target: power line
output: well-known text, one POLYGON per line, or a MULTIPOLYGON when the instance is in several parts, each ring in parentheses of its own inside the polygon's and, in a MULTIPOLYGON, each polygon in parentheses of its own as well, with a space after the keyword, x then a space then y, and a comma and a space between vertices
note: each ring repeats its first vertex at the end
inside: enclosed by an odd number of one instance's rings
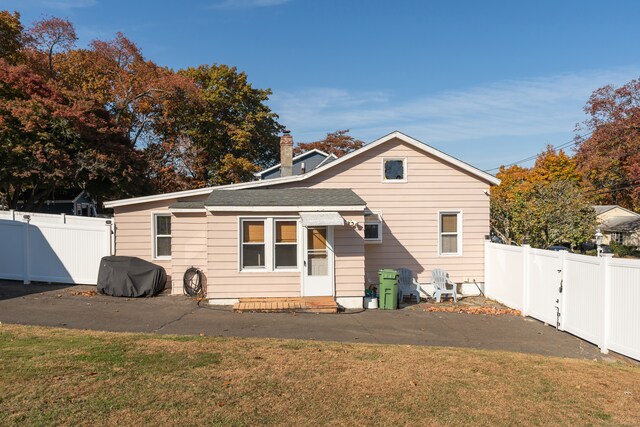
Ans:
MULTIPOLYGON (((554 151, 569 147, 573 145, 577 145, 582 140, 579 140, 583 138, 590 136, 593 132, 589 132, 578 136, 579 139, 577 141, 575 138, 571 140, 561 144, 557 146, 553 146, 554 151)), ((525 162, 535 159, 539 156, 539 152, 538 154, 533 155, 523 159, 516 161, 512 163, 485 170, 485 172, 490 172, 495 170, 499 170, 503 166, 506 168, 525 162)))

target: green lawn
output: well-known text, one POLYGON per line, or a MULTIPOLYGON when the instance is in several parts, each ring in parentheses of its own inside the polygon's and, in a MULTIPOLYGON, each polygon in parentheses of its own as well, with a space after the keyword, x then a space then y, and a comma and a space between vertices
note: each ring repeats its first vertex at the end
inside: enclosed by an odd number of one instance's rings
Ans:
POLYGON ((513 353, 462 349, 329 343, 262 339, 240 339, 107 333, 20 326, 1 324, 0 329, 0 425, 177 425, 316 425, 320 424, 471 425, 637 425, 640 420, 640 367, 625 364, 553 358, 513 353))

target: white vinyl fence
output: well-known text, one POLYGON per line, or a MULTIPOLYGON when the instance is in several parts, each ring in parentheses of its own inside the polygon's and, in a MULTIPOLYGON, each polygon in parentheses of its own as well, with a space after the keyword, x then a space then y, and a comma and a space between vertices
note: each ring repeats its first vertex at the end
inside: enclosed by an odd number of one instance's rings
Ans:
POLYGON ((527 245, 518 247, 485 242, 485 295, 521 312, 525 316, 529 316, 555 326, 560 330, 569 332, 599 346, 604 353, 612 350, 640 361, 640 260, 615 259, 607 256, 599 257, 574 254, 563 251, 558 252, 531 248, 527 245))
POLYGON ((0 211, 0 279, 22 280, 26 285, 32 281, 42 281, 56 283, 85 284, 96 284, 100 259, 113 253, 113 224, 111 220, 103 218, 93 218, 11 211, 0 211))

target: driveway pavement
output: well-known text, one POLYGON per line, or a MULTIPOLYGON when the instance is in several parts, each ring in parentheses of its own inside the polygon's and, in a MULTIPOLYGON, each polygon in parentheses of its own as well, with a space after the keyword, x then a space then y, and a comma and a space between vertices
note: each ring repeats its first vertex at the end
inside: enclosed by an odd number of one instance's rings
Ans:
POLYGON ((116 298, 98 295, 87 296, 81 292, 95 290, 95 287, 36 284, 24 285, 20 282, 0 281, 0 322, 83 329, 193 335, 203 333, 210 336, 258 337, 414 345, 462 347, 522 352, 553 356, 589 359, 605 359, 596 346, 534 320, 511 315, 493 316, 452 313, 426 312, 420 305, 394 311, 370 310, 354 313, 329 314, 253 313, 234 313, 227 307, 199 306, 187 297, 165 296, 143 299, 116 298))

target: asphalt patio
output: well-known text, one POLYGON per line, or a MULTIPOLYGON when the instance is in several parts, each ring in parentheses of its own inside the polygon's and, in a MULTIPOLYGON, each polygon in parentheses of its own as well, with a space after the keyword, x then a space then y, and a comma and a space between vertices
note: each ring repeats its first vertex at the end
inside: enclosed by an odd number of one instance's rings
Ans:
POLYGON ((275 338, 346 342, 475 348, 529 353, 551 356, 585 359, 612 360, 612 356, 602 355, 596 346, 571 335, 532 319, 511 315, 494 316, 474 314, 427 312, 422 304, 394 311, 372 310, 334 314, 284 313, 233 313, 230 307, 213 307, 186 297, 165 295, 144 299, 117 298, 90 294, 96 288, 91 286, 56 285, 38 283, 27 285, 13 281, 0 281, 0 322, 20 324, 122 332, 141 332, 167 334, 275 338))

